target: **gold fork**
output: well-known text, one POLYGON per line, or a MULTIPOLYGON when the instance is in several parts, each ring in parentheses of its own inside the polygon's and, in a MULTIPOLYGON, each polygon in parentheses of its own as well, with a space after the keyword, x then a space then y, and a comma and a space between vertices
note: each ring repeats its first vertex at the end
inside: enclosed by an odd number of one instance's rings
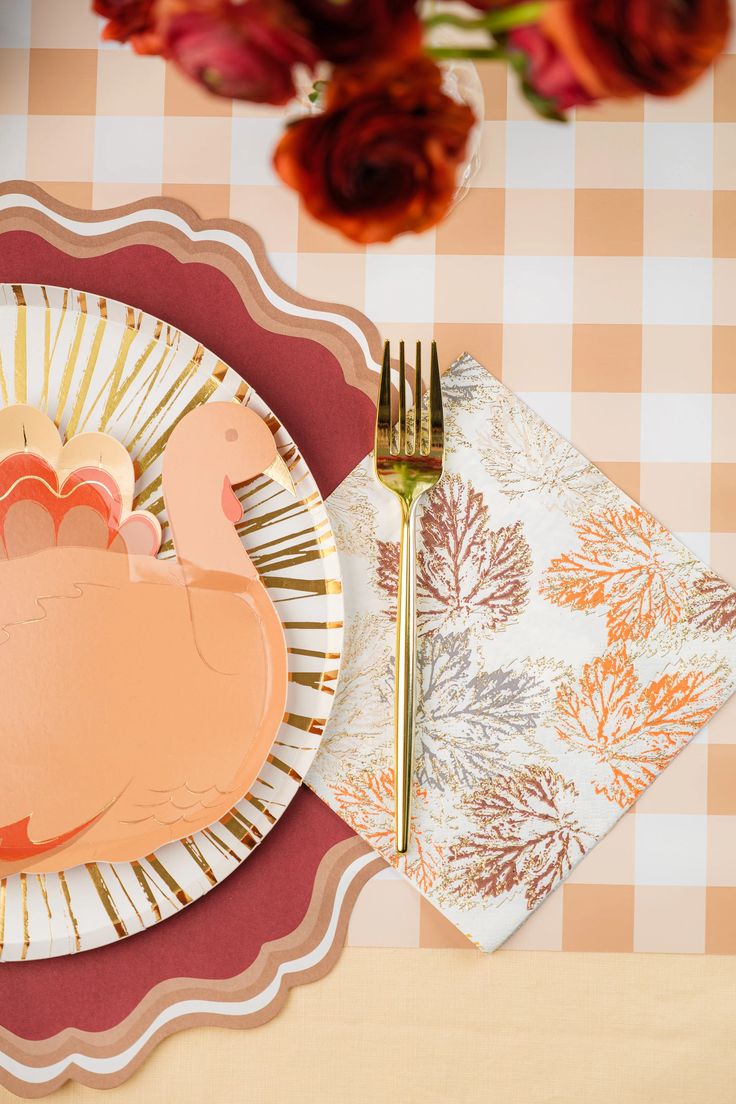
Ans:
POLYGON ((398 427, 395 435, 391 407, 391 367, 390 344, 386 341, 384 350, 375 434, 374 468, 377 479, 398 498, 401 509, 401 528, 397 604, 394 716, 395 751, 395 828, 397 853, 406 853, 409 837, 414 750, 416 649, 415 564, 416 559, 415 522, 416 507, 421 497, 439 481, 443 473, 444 427, 442 399, 436 343, 432 342, 428 402, 423 416, 421 396, 421 343, 417 341, 414 375, 414 405, 408 410, 406 402, 406 367, 404 342, 400 341, 398 427))

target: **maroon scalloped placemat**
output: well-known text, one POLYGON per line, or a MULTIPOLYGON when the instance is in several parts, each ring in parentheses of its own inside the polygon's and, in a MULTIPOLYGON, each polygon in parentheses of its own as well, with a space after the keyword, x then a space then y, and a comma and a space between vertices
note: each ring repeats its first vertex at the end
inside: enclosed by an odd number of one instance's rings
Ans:
POLYGON ((264 944, 284 937, 296 929, 307 912, 319 864, 334 846, 355 833, 310 791, 301 788, 279 825, 238 869, 213 890, 166 921, 121 942, 85 952, 44 960, 5 963, 0 966, 0 1027, 27 1040, 44 1040, 70 1027, 85 1031, 105 1031, 130 1015, 155 985, 177 978, 219 980, 237 976, 253 964, 264 944))
POLYGON ((372 447, 374 409, 369 399, 347 383, 336 355, 315 339, 270 332, 253 320, 232 280, 211 265, 196 261, 182 262, 158 245, 123 246, 97 257, 78 258, 70 256, 32 232, 10 230, 2 234, 0 257, 0 283, 30 282, 65 286, 119 300, 146 311, 193 336, 246 379, 293 435, 325 498, 372 447))
MULTIPOLYGON (((111 1054, 143 1029, 146 1019, 137 1013, 156 992, 156 1007, 193 987, 208 996, 246 977, 250 992, 274 974, 275 964, 312 947, 325 936, 341 873, 370 849, 312 793, 302 789, 274 831, 245 863, 210 893, 164 923, 114 945, 74 956, 0 965, 0 1049, 26 1063, 42 1065, 70 1055, 84 1033, 107 1038, 103 1052, 111 1054)), ((0 281, 57 284, 120 300, 162 318, 197 338, 249 381, 294 436, 325 497, 371 447, 373 412, 354 347, 338 336, 265 303, 249 275, 219 248, 204 257, 201 248, 157 224, 152 210, 150 223, 110 235, 79 236, 35 214, 13 211, 0 214, 0 281)), ((63 1075, 35 1087, 0 1070, 0 1081, 24 1095, 44 1095, 71 1075, 90 1084, 120 1083, 170 1028, 157 1034, 125 1071, 109 1079, 70 1067, 63 1075)), ((335 961, 348 916, 343 916, 334 936, 335 945, 319 968, 288 982, 294 984, 324 973, 335 961)), ((49 211, 92 219, 92 214, 63 206, 31 186, 22 186, 27 194, 42 198, 49 211)), ((278 283, 252 230, 240 227, 262 271, 278 283)), ((155 201, 200 228, 206 225, 181 203, 155 201)), ((345 899, 350 908, 358 886, 381 863, 376 858, 345 899)), ((368 344, 375 350, 378 334, 364 319, 368 344)), ((261 1022, 278 1009, 283 996, 251 1022, 261 1022)), ((325 310, 325 305, 301 299, 308 307, 325 310)), ((125 211, 153 204, 147 200, 125 211)))

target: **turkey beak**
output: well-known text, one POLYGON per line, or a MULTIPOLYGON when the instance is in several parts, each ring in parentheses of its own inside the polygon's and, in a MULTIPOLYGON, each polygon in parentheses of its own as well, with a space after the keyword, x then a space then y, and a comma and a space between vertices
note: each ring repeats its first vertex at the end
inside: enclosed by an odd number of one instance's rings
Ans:
POLYGON ((294 484, 287 466, 282 457, 277 453, 276 457, 268 467, 264 470, 264 474, 284 488, 289 493, 294 497, 298 497, 296 491, 294 484))

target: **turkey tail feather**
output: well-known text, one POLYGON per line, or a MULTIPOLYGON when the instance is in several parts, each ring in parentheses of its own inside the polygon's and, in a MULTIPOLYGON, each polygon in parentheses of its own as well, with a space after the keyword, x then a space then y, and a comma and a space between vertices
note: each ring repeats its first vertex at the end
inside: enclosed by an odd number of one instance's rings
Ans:
POLYGON ((31 839, 29 832, 30 815, 12 824, 0 828, 0 862, 17 862, 36 858, 45 853, 56 849, 84 831, 96 821, 100 814, 96 814, 93 818, 69 831, 46 840, 35 842, 31 839))

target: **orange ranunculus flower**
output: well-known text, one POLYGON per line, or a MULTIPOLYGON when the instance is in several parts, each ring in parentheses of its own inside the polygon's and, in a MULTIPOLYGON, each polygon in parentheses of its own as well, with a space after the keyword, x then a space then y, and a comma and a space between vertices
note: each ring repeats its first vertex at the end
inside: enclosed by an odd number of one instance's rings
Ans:
POLYGON ((155 26, 154 10, 154 0, 94 0, 93 11, 108 20, 101 35, 105 39, 130 43, 137 52, 143 54, 159 54, 162 44, 155 26))
POLYGON ((724 48, 730 24, 729 0, 548 0, 543 9, 539 27, 566 57, 579 80, 593 98, 624 97, 645 93, 664 96, 676 95, 692 84, 711 64, 724 48))
POLYGON ((309 25, 311 38, 323 58, 337 64, 353 64, 372 57, 389 54, 394 58, 417 55, 422 49, 423 27, 417 11, 417 0, 293 0, 294 6, 309 25))
POLYGON ((388 241, 405 231, 421 232, 437 223, 448 210, 455 190, 457 168, 463 157, 474 118, 470 108, 451 99, 441 91, 441 72, 427 57, 419 57, 410 64, 387 61, 337 70, 327 90, 325 113, 300 120, 288 127, 274 153, 275 168, 284 181, 299 192, 312 216, 339 229, 345 236, 362 243, 388 241))

